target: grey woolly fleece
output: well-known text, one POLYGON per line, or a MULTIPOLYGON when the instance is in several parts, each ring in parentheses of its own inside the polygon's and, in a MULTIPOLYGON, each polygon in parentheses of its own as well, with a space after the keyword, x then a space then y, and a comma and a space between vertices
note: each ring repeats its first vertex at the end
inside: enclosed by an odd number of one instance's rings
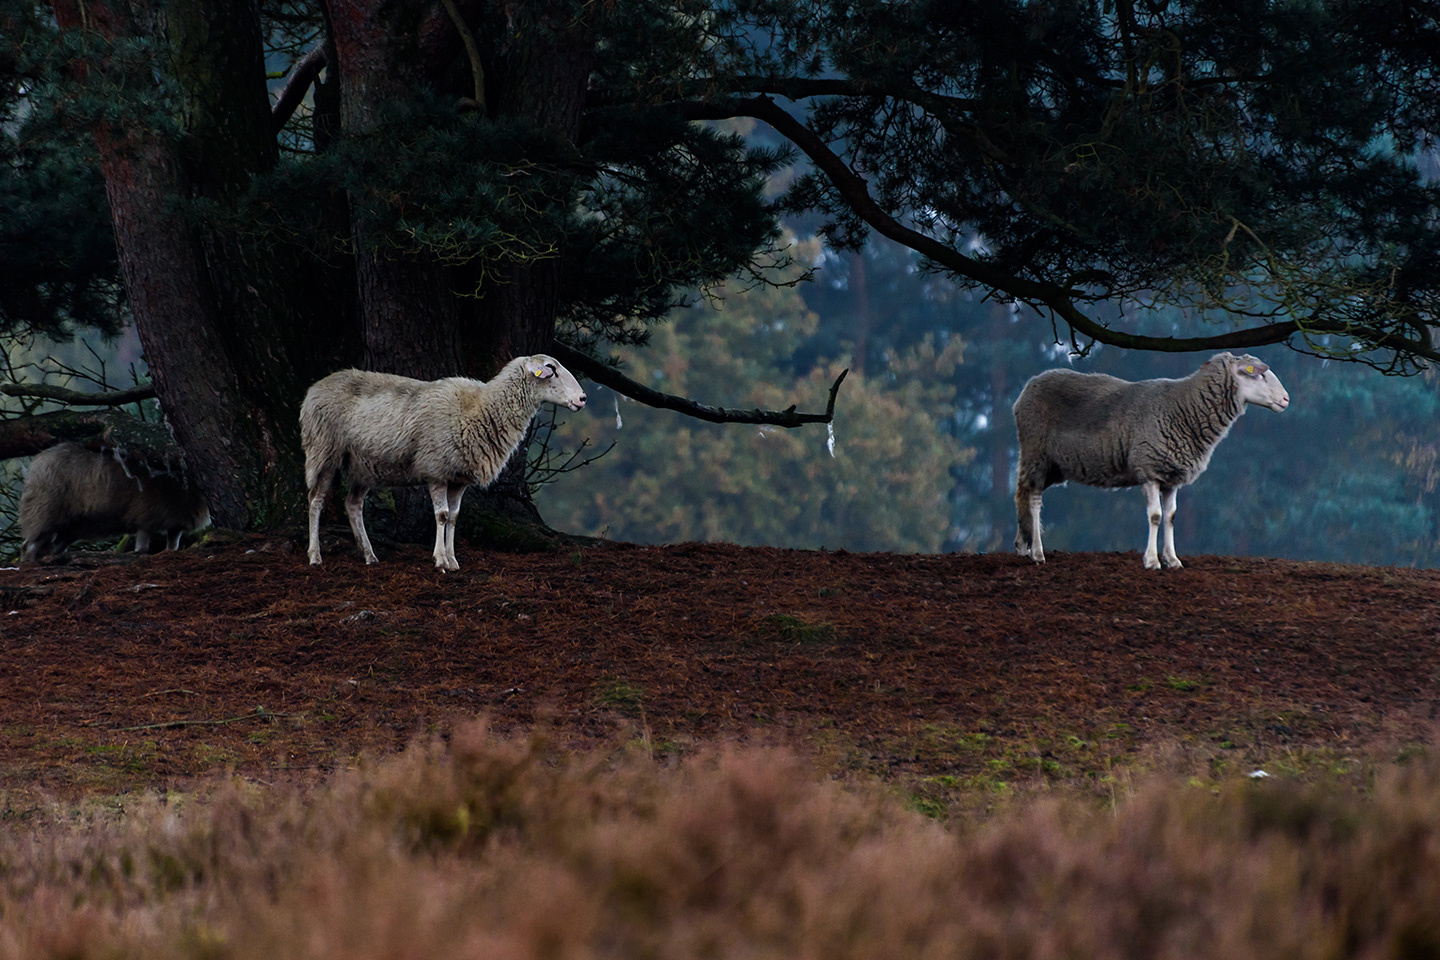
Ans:
POLYGON ((1038 491, 1068 480, 1099 487, 1123 487, 1153 482, 1168 490, 1193 482, 1207 467, 1214 450, 1246 407, 1228 365, 1229 353, 1211 358, 1189 377, 1130 382, 1106 375, 1053 369, 1030 379, 1014 406, 1020 449, 1018 490, 1038 491))
POLYGON ((523 357, 514 359, 488 382, 458 377, 427 381, 358 370, 341 370, 317 382, 307 392, 301 411, 302 442, 307 455, 307 484, 313 488, 320 470, 341 470, 353 486, 384 487, 440 481, 485 486, 493 482, 526 434, 529 423, 543 401, 549 398, 546 382, 525 374, 523 357))

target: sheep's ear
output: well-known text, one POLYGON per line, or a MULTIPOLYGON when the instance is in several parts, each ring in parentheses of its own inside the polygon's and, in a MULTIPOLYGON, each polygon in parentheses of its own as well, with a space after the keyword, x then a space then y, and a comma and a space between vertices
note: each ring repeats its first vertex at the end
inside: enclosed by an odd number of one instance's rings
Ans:
POLYGON ((1269 366, 1252 358, 1247 358, 1247 362, 1238 368, 1244 374, 1258 377, 1262 376, 1270 370, 1269 366))
POLYGON ((540 359, 531 359, 526 362, 526 371, 537 378, 544 379, 549 378, 555 375, 555 371, 552 365, 540 359))

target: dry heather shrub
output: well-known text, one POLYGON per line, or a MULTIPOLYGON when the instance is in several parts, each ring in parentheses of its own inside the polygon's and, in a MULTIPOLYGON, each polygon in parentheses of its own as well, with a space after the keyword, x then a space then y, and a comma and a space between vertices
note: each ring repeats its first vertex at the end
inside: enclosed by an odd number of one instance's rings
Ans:
POLYGON ((9 825, 0 835, 0 958, 171 957, 367 960, 371 958, 857 958, 1424 957, 1440 955, 1440 764, 1391 767, 1368 798, 1326 787, 1237 781, 1217 794, 1155 781, 1142 787, 1112 814, 1082 802, 1020 804, 992 820, 949 832, 880 793, 828 784, 801 759, 771 751, 729 749, 665 769, 625 752, 566 755, 536 741, 500 741, 478 727, 459 732, 449 746, 426 744, 309 792, 232 790, 179 811, 155 805, 109 823, 9 825))

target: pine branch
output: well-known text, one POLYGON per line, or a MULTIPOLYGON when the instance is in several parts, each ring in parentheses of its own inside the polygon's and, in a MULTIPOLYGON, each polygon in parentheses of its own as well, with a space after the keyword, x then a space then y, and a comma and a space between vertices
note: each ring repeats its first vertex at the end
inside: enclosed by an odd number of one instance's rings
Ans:
POLYGON ((829 423, 833 421, 835 404, 839 389, 848 372, 848 368, 840 374, 830 388, 826 409, 823 414, 797 412, 795 404, 782 411, 757 409, 745 410, 718 407, 654 390, 627 377, 614 368, 556 340, 552 344, 553 353, 564 365, 594 381, 636 401, 654 407, 672 410, 700 420, 716 423, 757 423, 792 428, 809 423, 829 423))
POLYGON ((120 406, 154 398, 156 394, 153 385, 147 384, 124 390, 101 393, 87 393, 45 384, 5 383, 0 385, 0 393, 8 396, 46 399, 69 405, 94 406, 120 406))
MULTIPOLYGON (((688 119, 726 119, 742 116, 763 120, 805 153, 826 176, 852 211, 876 232, 910 248, 948 270, 1039 309, 1047 309, 1070 326, 1073 333, 1110 346, 1156 352, 1188 352, 1244 349, 1286 342, 1303 329, 1300 322, 1289 320, 1203 337, 1161 337, 1132 334, 1103 325, 1083 313, 1073 301, 1076 292, 1058 284, 1025 279, 999 267, 971 257, 898 221, 871 196, 866 181, 852 170, 819 135, 763 94, 756 97, 676 105, 688 119)), ((1429 343, 1410 339, 1382 328, 1312 317, 1304 321, 1304 332, 1311 335, 1333 334, 1352 338, 1372 346, 1440 363, 1440 353, 1429 343)))

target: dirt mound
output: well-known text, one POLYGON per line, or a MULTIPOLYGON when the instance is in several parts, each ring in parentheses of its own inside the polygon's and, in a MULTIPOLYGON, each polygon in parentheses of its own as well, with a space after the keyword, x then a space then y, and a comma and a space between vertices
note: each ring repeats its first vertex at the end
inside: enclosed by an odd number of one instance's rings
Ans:
POLYGON ((1195 556, 1182 571, 1145 572, 1137 554, 1054 554, 1043 568, 1011 555, 906 556, 685 544, 660 548, 605 544, 554 554, 509 554, 460 549, 461 573, 439 575, 423 547, 381 549, 383 563, 366 568, 342 541, 315 570, 294 541, 254 537, 152 557, 79 556, 74 564, 0 571, 0 768, 9 787, 76 793, 164 786, 225 769, 261 779, 347 764, 365 750, 389 750, 483 712, 501 730, 544 724, 574 743, 633 737, 654 753, 680 753, 701 740, 784 741, 811 749, 841 771, 892 778, 924 803, 953 789, 994 788, 1052 778, 1102 778, 1117 765, 1140 763, 1157 747, 1190 751, 1213 770, 1253 763, 1343 767, 1361 750, 1429 741, 1440 692, 1440 572, 1195 556))

